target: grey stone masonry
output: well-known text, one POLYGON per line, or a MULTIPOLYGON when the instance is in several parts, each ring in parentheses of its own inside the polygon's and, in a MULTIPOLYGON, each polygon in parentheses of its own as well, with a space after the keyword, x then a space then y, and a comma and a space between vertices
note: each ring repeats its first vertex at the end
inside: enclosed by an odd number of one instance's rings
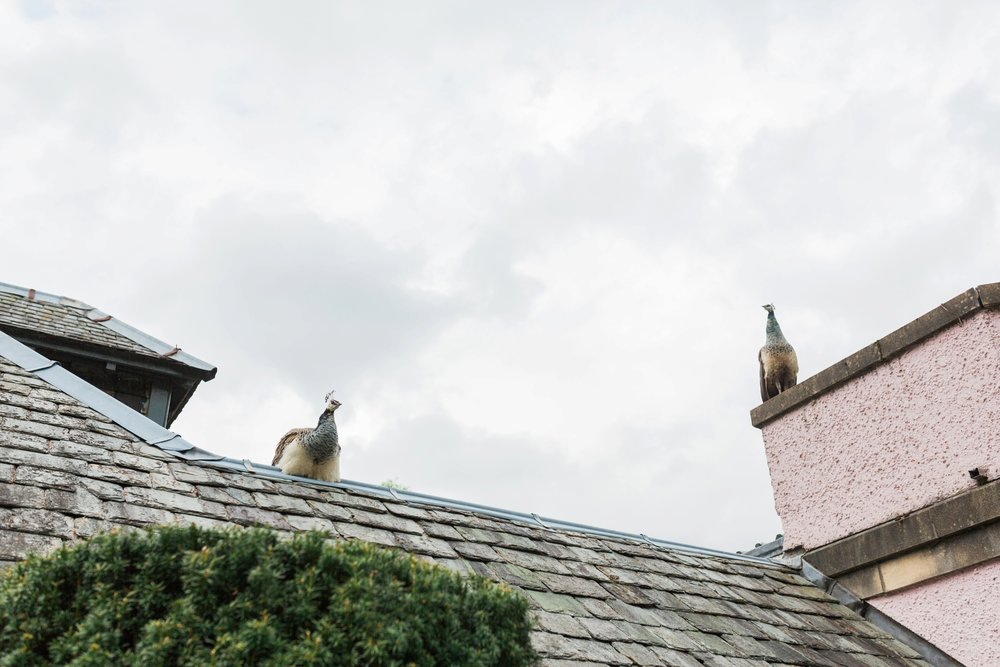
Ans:
POLYGON ((778 564, 683 551, 626 539, 574 532, 437 505, 402 501, 334 486, 296 482, 187 462, 142 441, 98 413, 0 357, 0 561, 10 563, 110 529, 130 529, 158 524, 213 526, 263 526, 280 531, 321 530, 335 539, 359 539, 397 549, 464 574, 478 574, 518 588, 530 603, 537 624, 531 638, 544 667, 584 667, 588 665, 635 665, 763 667, 767 665, 901 667, 927 665, 917 654, 818 589, 796 571, 778 564))

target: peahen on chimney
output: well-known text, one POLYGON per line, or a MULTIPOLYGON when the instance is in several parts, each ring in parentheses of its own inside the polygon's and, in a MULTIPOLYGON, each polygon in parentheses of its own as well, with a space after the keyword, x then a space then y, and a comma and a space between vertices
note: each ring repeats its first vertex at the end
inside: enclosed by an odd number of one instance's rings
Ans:
POLYGON ((307 477, 336 483, 340 478, 339 458, 341 450, 334 413, 341 403, 333 398, 332 390, 326 397, 326 404, 315 428, 302 428, 292 429, 279 440, 272 463, 286 474, 307 477))
POLYGON ((784 336, 775 316, 773 303, 762 306, 768 313, 766 329, 766 343, 759 351, 761 401, 766 401, 793 386, 797 383, 798 363, 795 351, 784 336))

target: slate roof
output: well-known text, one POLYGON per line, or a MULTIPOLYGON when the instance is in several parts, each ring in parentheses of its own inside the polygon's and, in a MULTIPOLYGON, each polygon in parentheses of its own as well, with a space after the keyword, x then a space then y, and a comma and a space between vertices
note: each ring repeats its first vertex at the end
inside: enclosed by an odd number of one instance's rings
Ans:
POLYGON ((126 324, 81 301, 7 284, 0 282, 0 331, 6 331, 17 337, 17 333, 32 332, 59 339, 67 339, 140 356, 169 360, 214 376, 214 366, 126 324))
MULTIPOLYGON (((527 596, 538 624, 531 638, 546 667, 582 667, 600 665, 667 665, 675 667, 761 667, 768 665, 871 667, 927 665, 916 653, 810 583, 798 570, 765 560, 716 553, 598 530, 552 524, 544 519, 483 508, 351 483, 333 484, 295 480, 256 463, 237 468, 229 460, 204 454, 178 437, 165 441, 173 452, 147 442, 157 431, 137 435, 122 427, 121 403, 86 405, 24 366, 37 358, 0 332, 0 561, 15 561, 112 528, 158 524, 259 525, 282 531, 317 529, 341 539, 360 539, 405 551, 461 573, 477 573, 518 588, 527 596)), ((86 398, 85 388, 67 384, 65 376, 53 375, 53 381, 86 398)))

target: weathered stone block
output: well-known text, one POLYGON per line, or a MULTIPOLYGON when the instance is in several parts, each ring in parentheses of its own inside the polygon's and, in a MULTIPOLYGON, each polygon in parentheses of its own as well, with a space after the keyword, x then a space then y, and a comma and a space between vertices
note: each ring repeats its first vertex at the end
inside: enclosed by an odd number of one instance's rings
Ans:
POLYGON ((293 529, 284 516, 279 513, 254 507, 250 507, 237 505, 226 505, 220 507, 225 507, 229 518, 232 522, 242 525, 258 525, 276 529, 289 531, 293 529))
POLYGON ((405 532, 415 534, 423 534, 422 528, 415 522, 409 519, 385 513, 374 513, 356 509, 352 509, 353 520, 357 523, 382 528, 396 532, 405 532))
POLYGON ((338 532, 346 538, 359 539, 364 541, 391 547, 397 546, 394 534, 388 531, 376 528, 343 522, 335 522, 335 526, 338 532))
POLYGON ((12 561, 22 560, 30 554, 44 554, 49 553, 61 546, 63 542, 60 538, 51 536, 5 530, 0 530, 0 559, 12 561))
POLYGON ((303 498, 258 492, 253 494, 254 501, 260 508, 275 510, 284 513, 293 513, 307 515, 312 513, 312 508, 303 498))
POLYGON ((104 505, 106 519, 113 522, 134 525, 172 525, 176 522, 173 513, 164 509, 136 505, 129 503, 109 502, 104 505))
POLYGON ((19 465, 15 474, 15 481, 21 484, 68 491, 73 491, 79 484, 79 477, 60 470, 54 470, 26 465, 19 465))
POLYGON ((9 483, 0 483, 0 506, 15 507, 24 507, 31 508, 43 506, 45 495, 45 491, 38 487, 18 485, 9 483))
POLYGON ((397 543, 400 548, 408 552, 425 554, 438 558, 444 558, 453 559, 459 557, 453 548, 445 541, 423 535, 415 535, 407 533, 396 533, 395 538, 397 543))
POLYGON ((16 509, 10 509, 2 508, 0 512, 0 528, 22 532, 44 534, 66 538, 73 537, 73 519, 58 513, 45 510, 20 508, 16 509))
POLYGON ((285 517, 288 522, 295 530, 310 531, 337 532, 333 523, 330 519, 311 516, 302 516, 290 514, 285 517))
POLYGON ((129 487, 125 489, 125 499, 135 504, 181 512, 223 518, 227 517, 225 506, 191 496, 167 491, 137 487, 129 487))

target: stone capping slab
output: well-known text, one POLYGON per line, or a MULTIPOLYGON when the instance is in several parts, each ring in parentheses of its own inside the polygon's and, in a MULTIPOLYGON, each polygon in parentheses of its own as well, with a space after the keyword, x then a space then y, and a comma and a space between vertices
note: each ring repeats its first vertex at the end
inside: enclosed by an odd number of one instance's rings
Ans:
POLYGON ((809 563, 828 576, 834 577, 924 546, 928 544, 1000 519, 1000 479, 958 494, 901 518, 890 521, 808 552, 803 556, 809 563))
POLYGON ((1000 522, 993 522, 930 544, 916 550, 851 572, 839 578, 840 583, 861 599, 867 599, 880 595, 890 593, 945 575, 993 560, 1000 556, 1000 522))
POLYGON ((894 357, 913 345, 941 331, 980 309, 1000 307, 1000 283, 990 283, 971 288, 900 328, 807 379, 788 390, 752 409, 750 414, 752 425, 758 428, 843 383, 894 357))

